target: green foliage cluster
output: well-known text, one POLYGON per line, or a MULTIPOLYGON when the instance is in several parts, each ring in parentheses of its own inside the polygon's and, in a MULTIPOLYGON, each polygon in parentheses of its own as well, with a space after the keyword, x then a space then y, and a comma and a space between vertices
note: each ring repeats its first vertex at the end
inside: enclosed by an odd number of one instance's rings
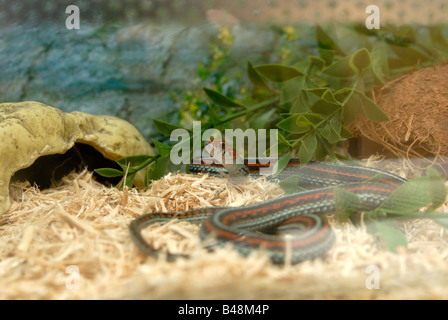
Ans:
MULTIPOLYGON (((239 76, 229 79, 220 67, 228 67, 229 49, 218 59, 219 63, 199 67, 202 83, 210 86, 185 95, 184 106, 190 106, 181 110, 181 126, 189 128, 182 119, 202 120, 203 130, 213 127, 220 130, 233 127, 258 129, 263 128, 276 128, 280 130, 279 152, 287 159, 292 156, 298 156, 304 164, 313 159, 318 160, 339 158, 341 156, 333 152, 335 146, 353 136, 347 127, 362 113, 371 121, 385 121, 389 119, 372 99, 371 92, 374 86, 379 86, 411 69, 440 63, 448 56, 443 27, 384 26, 379 30, 368 30, 363 26, 347 26, 337 25, 332 28, 315 27, 313 36, 315 41, 308 44, 310 48, 299 48, 304 41, 300 36, 306 30, 287 26, 281 29, 282 41, 278 49, 280 63, 253 66, 251 62, 247 62, 246 82, 239 76), (234 88, 240 85, 240 91, 234 88)), ((168 124, 154 120, 159 131, 167 131, 168 124)), ((229 41, 221 46, 231 45, 229 41)))
POLYGON ((170 162, 169 154, 170 156, 171 147, 155 140, 152 140, 156 148, 156 153, 154 156, 146 155, 138 155, 120 158, 115 162, 120 166, 121 170, 110 168, 101 168, 95 169, 95 172, 102 176, 108 178, 123 177, 117 186, 121 190, 126 186, 132 188, 136 174, 143 169, 147 169, 144 182, 146 186, 150 185, 151 181, 159 179, 165 175, 170 162))
MULTIPOLYGON (((342 157, 334 152, 334 147, 353 136, 348 127, 361 113, 373 121, 387 121, 387 116, 372 99, 371 90, 410 70, 440 63, 448 58, 447 26, 382 26, 380 30, 368 30, 362 25, 336 25, 324 27, 307 25, 295 27, 289 26, 279 30, 282 39, 279 43, 277 60, 284 62, 254 66, 248 60, 246 71, 248 77, 243 77, 238 73, 232 78, 226 76, 226 70, 233 66, 230 57, 234 36, 226 27, 218 31, 217 42, 210 45, 210 63, 198 65, 198 82, 183 97, 178 123, 173 124, 153 118, 154 125, 162 135, 169 136, 174 129, 182 128, 192 133, 191 124, 192 120, 201 120, 203 131, 210 128, 221 130, 227 128, 279 129, 279 151, 283 156, 278 163, 286 165, 291 156, 298 156, 304 164, 311 160, 336 159, 342 157)), ((144 162, 128 159, 131 167, 140 168, 143 164, 155 167, 152 171, 165 173, 167 166, 164 161, 155 161, 165 156, 158 154, 153 158, 148 158, 144 162)), ((132 175, 128 172, 128 185, 132 185, 132 175)), ((163 143, 154 141, 157 151, 163 143)), ((164 153, 171 147, 163 144, 164 153)), ((147 179, 148 186, 152 178, 147 179)))
MULTIPOLYGON (((368 30, 363 26, 352 26, 336 25, 331 28, 316 26, 307 49, 299 46, 305 42, 301 35, 305 29, 287 27, 280 30, 283 43, 277 48, 279 61, 255 66, 248 60, 246 71, 247 77, 243 77, 238 73, 232 78, 226 76, 233 38, 228 29, 220 29, 218 43, 211 45, 211 63, 198 66, 198 76, 200 80, 193 89, 182 96, 182 107, 179 113, 179 121, 175 124, 153 119, 154 124, 161 134, 169 136, 174 129, 182 128, 193 134, 190 125, 193 120, 202 120, 202 131, 210 128, 223 129, 228 128, 279 129, 278 151, 281 155, 278 170, 285 166, 292 156, 298 156, 303 164, 312 160, 337 159, 343 157, 334 152, 336 146, 353 136, 348 127, 361 114, 375 122, 388 121, 387 116, 375 102, 371 94, 375 86, 380 86, 402 74, 413 69, 441 63, 448 58, 447 26, 384 26, 379 30, 368 30)), ((417 210, 425 206, 437 207, 445 193, 441 180, 430 173, 426 179, 412 181, 399 188, 381 208, 364 214, 366 218, 373 221, 371 232, 380 232, 390 249, 406 244, 404 236, 393 221, 382 221, 384 217, 401 218, 414 216, 417 210), (408 199, 420 199, 409 203, 408 199)), ((156 156, 141 156, 124 158, 117 161, 123 170, 105 169, 96 170, 104 176, 124 176, 122 184, 131 185, 137 171, 149 166, 146 181, 147 185, 164 174, 169 164, 169 154, 172 146, 154 141, 157 152, 156 156)), ((340 189, 336 193, 338 205, 337 215, 342 220, 353 218, 351 206, 356 202, 356 195, 350 195, 340 189)), ((437 222, 448 224, 438 215, 437 222)))
MULTIPOLYGON (((446 196, 446 192, 443 178, 438 173, 435 169, 429 168, 426 175, 427 176, 415 178, 401 185, 376 209, 362 213, 363 217, 362 221, 366 227, 369 233, 375 235, 379 234, 390 251, 396 251, 398 247, 407 247, 407 240, 405 235, 401 230, 398 221, 414 218, 430 218, 437 222, 444 227, 448 227, 448 215, 435 211, 445 202, 446 196), (425 208, 423 213, 418 211, 425 208)), ((353 222, 360 223, 361 219, 358 212, 357 207, 361 200, 355 194, 340 188, 335 188, 336 214, 339 221, 343 222, 349 219, 353 222)))
MULTIPOLYGON (((407 247, 407 241, 405 236, 401 231, 399 226, 395 220, 415 218, 431 218, 444 227, 448 226, 447 221, 447 215, 434 211, 445 202, 446 196, 446 192, 444 182, 442 178, 435 169, 429 168, 426 175, 427 176, 415 178, 405 183, 396 189, 377 209, 370 211, 364 213, 366 222, 371 222, 367 224, 367 231, 372 234, 380 234, 389 250, 395 251, 398 246, 407 247), (427 208, 424 213, 418 212, 423 208, 427 208)), ((338 217, 342 222, 346 216, 348 211, 350 216, 350 210, 343 211, 343 206, 341 206, 341 210, 337 210, 338 217)))
MULTIPOLYGON (((185 92, 173 94, 173 98, 179 103, 181 107, 178 116, 178 124, 185 127, 191 126, 192 121, 204 119, 204 116, 207 117, 208 102, 203 90, 204 85, 211 87, 214 90, 218 90, 232 99, 236 98, 240 93, 245 91, 245 85, 241 78, 241 73, 238 69, 229 77, 229 70, 235 68, 235 63, 230 57, 234 39, 234 36, 227 27, 222 27, 218 29, 216 41, 210 44, 209 58, 207 63, 199 63, 197 69, 197 79, 191 81, 191 88, 185 92)), ((216 112, 222 116, 229 112, 226 110, 220 110, 218 105, 216 112)))

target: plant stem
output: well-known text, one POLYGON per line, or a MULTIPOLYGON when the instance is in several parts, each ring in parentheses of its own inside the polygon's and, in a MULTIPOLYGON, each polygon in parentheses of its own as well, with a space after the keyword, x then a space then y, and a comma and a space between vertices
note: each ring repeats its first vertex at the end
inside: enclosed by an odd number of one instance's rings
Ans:
POLYGON ((140 165, 141 166, 135 167, 134 167, 128 172, 133 173, 141 170, 156 160, 162 156, 160 154, 156 154, 156 155, 151 157, 140 165))
MULTIPOLYGON (((246 110, 238 112, 218 121, 218 125, 220 125, 247 114, 248 113, 258 110, 280 101, 280 97, 275 97, 273 98, 256 105, 247 108, 246 110)), ((203 127, 203 131, 212 127, 212 123, 206 123, 203 127)))

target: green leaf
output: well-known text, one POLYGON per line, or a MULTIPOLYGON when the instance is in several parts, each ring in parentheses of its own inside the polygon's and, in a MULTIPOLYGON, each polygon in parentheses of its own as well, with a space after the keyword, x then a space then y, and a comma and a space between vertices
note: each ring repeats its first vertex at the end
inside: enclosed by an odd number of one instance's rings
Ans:
POLYGON ((278 135, 278 139, 280 144, 284 144, 288 146, 289 147, 291 147, 292 146, 288 140, 282 135, 284 134, 279 133, 278 135))
POLYGON ((310 111, 308 103, 309 103, 308 98, 306 95, 306 93, 302 91, 298 96, 292 105, 290 111, 291 114, 300 113, 305 113, 310 111))
POLYGON ((255 114, 252 118, 250 122, 250 126, 251 128, 256 130, 265 128, 270 121, 275 118, 276 109, 272 108, 274 109, 270 109, 267 111, 263 110, 262 112, 258 113, 255 114))
POLYGON ((320 114, 316 113, 303 113, 305 114, 300 114, 297 118, 296 122, 299 127, 315 127, 322 123, 322 121, 326 118, 320 114))
POLYGON ((341 113, 339 112, 340 113, 335 113, 329 120, 332 127, 335 131, 339 133, 340 132, 342 128, 341 113))
POLYGON ((286 194, 290 194, 298 192, 299 188, 300 179, 300 175, 291 175, 279 181, 279 185, 286 194))
POLYGON ((324 59, 314 56, 309 56, 310 64, 310 69, 316 71, 322 71, 326 64, 326 62, 324 59))
POLYGON ((284 152, 289 151, 291 147, 290 143, 285 139, 281 133, 280 132, 278 136, 279 138, 279 142, 272 145, 266 150, 265 154, 266 156, 270 156, 271 154, 271 149, 274 150, 275 150, 276 155, 281 154, 284 152))
POLYGON ((358 77, 356 84, 356 86, 354 88, 355 91, 363 92, 367 92, 366 87, 365 81, 364 79, 365 77, 369 77, 369 75, 364 75, 364 77, 358 77))
POLYGON ((168 166, 170 162, 170 158, 168 154, 164 156, 159 158, 153 163, 151 165, 147 171, 145 178, 145 184, 148 185, 150 184, 150 181, 157 180, 164 176, 166 173, 168 166))
POLYGON ((332 122, 327 122, 327 124, 323 127, 319 128, 318 131, 324 139, 325 138, 330 144, 334 144, 345 139, 341 137, 340 133, 340 130, 338 130, 330 123, 332 122))
POLYGON ((338 104, 343 105, 349 98, 353 93, 353 88, 349 88, 348 87, 337 90, 333 95, 338 102, 338 104))
POLYGON ((435 168, 431 167, 427 169, 426 174, 428 181, 429 187, 428 185, 429 190, 430 198, 431 196, 432 209, 438 208, 445 203, 447 195, 444 180, 439 173, 435 168))
POLYGON ((345 54, 331 37, 318 25, 316 27, 316 34, 318 45, 320 49, 331 50, 332 50, 339 55, 344 56, 345 54))
POLYGON ((433 220, 441 226, 445 228, 448 228, 448 217, 444 216, 446 217, 437 217, 431 216, 432 220, 433 220))
POLYGON ((298 97, 301 92, 300 83, 300 79, 298 78, 294 78, 287 81, 286 81, 282 84, 280 96, 280 104, 284 104, 292 101, 298 97))
POLYGON ((311 110, 315 113, 325 115, 329 115, 333 113, 337 110, 341 108, 339 105, 327 102, 328 101, 321 100, 319 100, 311 106, 311 110))
POLYGON ((308 89, 305 91, 311 93, 320 98, 322 98, 322 95, 329 89, 323 88, 311 88, 313 89, 308 89))
POLYGON ((271 152, 275 147, 275 153, 277 154, 281 154, 289 150, 290 150, 291 146, 288 144, 281 142, 277 143, 276 143, 270 146, 264 153, 266 156, 270 156, 271 152))
POLYGON ((407 247, 407 241, 405 236, 394 221, 375 221, 374 226, 381 235, 384 241, 386 246, 390 251, 395 252, 398 247, 407 247))
POLYGON ((371 51, 372 59, 373 60, 372 65, 372 69, 374 76, 378 79, 379 84, 384 85, 386 81, 385 77, 389 77, 389 68, 387 56, 387 46, 383 43, 377 43, 371 51))
POLYGON ((398 25, 388 24, 381 29, 386 33, 384 38, 386 42, 394 45, 406 47, 411 45, 415 42, 416 38, 416 34, 414 29, 411 25, 407 24, 398 25))
POLYGON ((270 81, 275 82, 283 82, 303 75, 304 74, 295 68, 283 65, 275 64, 269 64, 265 65, 260 65, 254 68, 259 74, 270 81))
POLYGON ((415 178, 401 185, 385 200, 381 206, 382 209, 389 213, 396 214, 415 214, 420 209, 432 204, 433 208, 439 206, 444 203, 446 196, 445 188, 443 180, 439 174, 432 170, 428 170, 426 176, 415 178))
POLYGON ((316 135, 317 141, 318 141, 314 157, 316 159, 314 160, 322 161, 326 160, 326 159, 328 155, 329 160, 332 161, 336 159, 333 155, 331 150, 334 144, 330 144, 326 139, 322 137, 322 136, 319 131, 316 135))
POLYGON ((208 108, 208 112, 210 117, 211 124, 212 122, 213 127, 215 127, 219 125, 219 117, 215 111, 215 110, 211 104, 209 103, 207 104, 208 108))
POLYGON ((218 92, 207 88, 203 88, 204 91, 208 97, 213 103, 222 107, 231 107, 229 108, 236 107, 244 107, 243 105, 239 103, 232 100, 218 92))
POLYGON ((354 193, 349 191, 342 188, 336 187, 334 190, 335 208, 335 212, 339 222, 343 222, 347 221, 353 213, 356 213, 358 209, 361 202, 358 196, 354 193))
POLYGON ((176 130, 177 129, 183 129, 188 131, 189 132, 191 131, 179 125, 176 125, 162 121, 156 119, 152 119, 153 122, 156 129, 161 133, 166 136, 170 136, 172 131, 176 130))
POLYGON ((432 43, 437 44, 437 45, 442 47, 446 50, 448 50, 448 42, 444 36, 443 31, 443 26, 439 25, 431 25, 427 27, 431 40, 432 43))
POLYGON ((97 168, 99 169, 94 169, 95 172, 104 177, 108 178, 119 177, 124 175, 123 171, 111 168, 97 168))
POLYGON ((389 118, 385 112, 373 101, 364 94, 364 93, 357 91, 356 93, 360 95, 362 99, 362 109, 366 117, 371 120, 376 122, 380 122, 389 121, 389 118))
POLYGON ((392 69, 397 68, 405 67, 414 66, 420 63, 431 60, 431 58, 424 53, 418 49, 414 47, 408 47, 400 46, 389 44, 389 46, 392 50, 397 56, 398 58, 389 60, 389 64, 392 69))
POLYGON ((248 60, 247 67, 247 71, 249 79, 254 86, 259 89, 267 91, 273 91, 268 85, 261 77, 257 71, 254 68, 251 62, 249 61, 248 60))
POLYGON ((343 105, 342 110, 342 116, 343 122, 346 126, 350 124, 359 116, 363 109, 363 101, 360 95, 353 94, 347 102, 343 105))
POLYGON ((303 125, 299 125, 297 124, 297 120, 299 116, 300 115, 296 114, 288 117, 277 124, 277 127, 287 132, 296 133, 304 133, 308 131, 313 127, 311 123, 308 122, 303 125))
POLYGON ((311 64, 311 60, 310 60, 302 59, 304 60, 300 60, 293 64, 293 67, 301 72, 305 75, 309 76, 309 74, 305 73, 310 71, 308 70, 311 64))
POLYGON ((323 100, 330 103, 334 104, 339 105, 339 103, 335 98, 335 97, 331 91, 331 90, 328 89, 323 93, 322 98, 323 100))
POLYGON ((340 78, 348 78, 352 77, 356 74, 350 64, 350 56, 339 59, 335 62, 324 69, 323 72, 324 73, 333 77, 340 78))
POLYGON ((278 161, 274 164, 272 177, 274 177, 274 178, 287 166, 291 158, 291 151, 288 151, 284 156, 280 157, 278 161))
POLYGON ((172 147, 166 144, 160 142, 153 139, 153 142, 155 146, 158 153, 159 154, 162 156, 169 154, 172 148, 172 147))
POLYGON ((355 137, 354 136, 352 132, 345 126, 342 126, 340 134, 342 138, 346 139, 350 139, 355 137))
MULTIPOLYGON (((133 183, 135 178, 135 176, 137 172, 129 173, 128 171, 128 174, 126 176, 126 183, 125 183, 127 187, 131 188, 133 187, 133 183)), ((122 184, 122 183, 121 181, 118 185, 121 190, 122 184)))
POLYGON ((325 65, 328 66, 332 64, 334 57, 336 53, 335 50, 331 50, 325 49, 320 48, 318 51, 321 58, 325 61, 325 65))
POLYGON ((352 55, 350 57, 349 63, 351 68, 356 72, 359 73, 369 68, 372 64, 372 60, 369 52, 366 48, 362 48, 357 51, 352 55))
POLYGON ((313 157, 315 153, 317 146, 317 139, 315 134, 311 134, 309 133, 302 141, 299 151, 299 157, 302 164, 305 164, 312 160, 313 157))
POLYGON ((143 164, 147 161, 152 158, 154 158, 154 156, 144 155, 137 155, 133 156, 123 157, 117 160, 116 159, 116 163, 123 169, 123 171, 127 170, 128 166, 130 167, 129 171, 133 173, 132 169, 139 166, 143 164))
POLYGON ((378 30, 374 29, 367 29, 364 23, 358 23, 354 25, 354 31, 358 33, 362 36, 374 36, 378 37, 378 30))

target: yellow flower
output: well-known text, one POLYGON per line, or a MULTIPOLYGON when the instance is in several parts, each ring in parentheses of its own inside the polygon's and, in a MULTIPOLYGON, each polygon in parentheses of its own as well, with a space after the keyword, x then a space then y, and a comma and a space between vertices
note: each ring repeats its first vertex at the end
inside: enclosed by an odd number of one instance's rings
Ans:
POLYGON ((298 35, 296 30, 291 26, 287 26, 283 28, 282 29, 282 30, 285 34, 285 38, 289 41, 293 41, 298 39, 298 35))
POLYGON ((233 39, 233 37, 227 27, 221 27, 220 26, 219 31, 218 39, 221 40, 222 44, 228 46, 232 45, 233 39))

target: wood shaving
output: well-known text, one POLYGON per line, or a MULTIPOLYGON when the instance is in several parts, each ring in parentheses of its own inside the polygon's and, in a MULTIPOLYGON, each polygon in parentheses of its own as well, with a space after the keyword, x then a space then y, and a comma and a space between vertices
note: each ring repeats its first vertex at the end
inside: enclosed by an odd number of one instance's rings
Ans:
POLYGON ((155 225, 144 230, 143 234, 155 247, 175 253, 190 254, 191 258, 168 262, 162 256, 158 259, 142 254, 130 238, 128 228, 130 222, 139 215, 151 211, 180 211, 201 207, 205 204, 224 206, 242 205, 279 196, 283 193, 276 184, 263 179, 247 181, 244 185, 235 186, 221 178, 180 174, 169 174, 160 180, 154 182, 149 190, 130 189, 121 191, 97 183, 89 172, 68 175, 60 186, 41 191, 33 187, 14 186, 15 190, 11 208, 0 220, 0 299, 283 299, 448 299, 448 233, 433 221, 420 219, 406 222, 401 226, 409 242, 408 248, 397 254, 388 251, 382 243, 366 232, 365 227, 355 227, 350 223, 338 223, 333 216, 329 218, 336 235, 336 243, 323 257, 296 265, 277 266, 272 264, 265 253, 255 253, 245 258, 233 250, 230 245, 211 252, 206 250, 197 235, 199 226, 180 221, 174 221, 163 226, 155 225), (369 275, 366 271, 368 266, 376 266, 380 272, 380 289, 368 289, 366 285, 369 275), (79 270, 79 286, 68 286, 74 276, 71 270, 79 270))

